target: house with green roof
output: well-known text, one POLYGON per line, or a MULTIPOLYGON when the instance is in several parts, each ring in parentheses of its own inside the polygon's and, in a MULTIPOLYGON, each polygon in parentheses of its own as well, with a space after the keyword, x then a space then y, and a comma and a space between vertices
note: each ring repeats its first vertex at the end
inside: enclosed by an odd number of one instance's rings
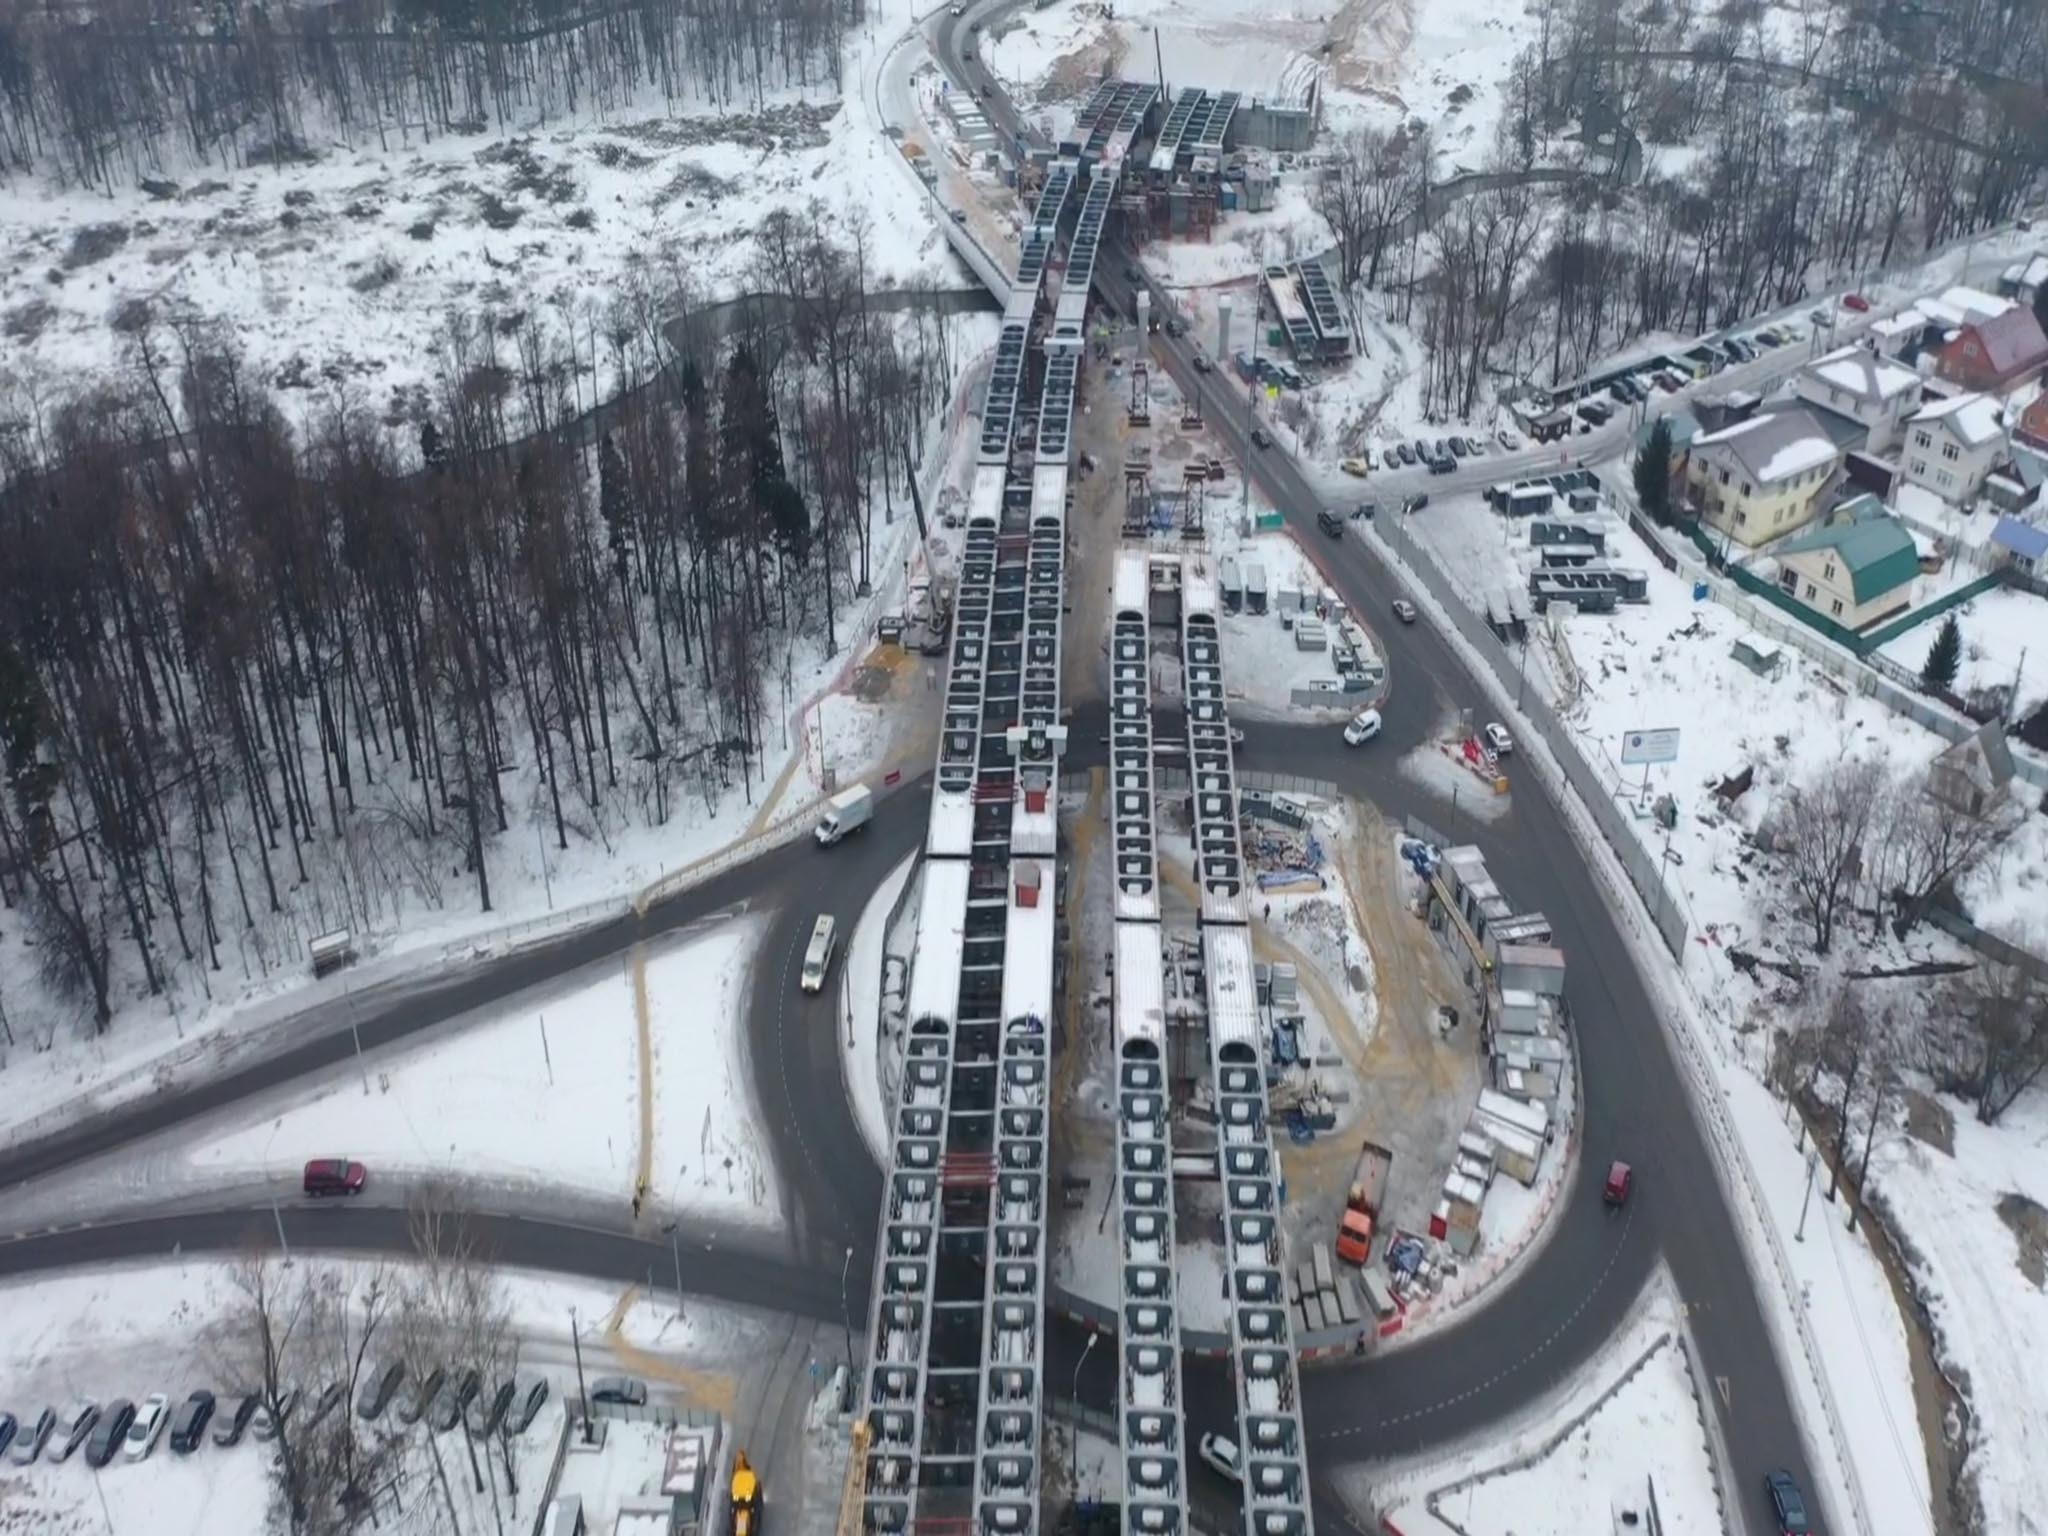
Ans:
POLYGON ((1802 605, 1850 630, 1862 631, 1910 606, 1915 580, 1920 573, 1918 550, 1910 532, 1872 496, 1865 495, 1839 505, 1821 522, 1778 545, 1771 551, 1779 563, 1779 587, 1802 605))

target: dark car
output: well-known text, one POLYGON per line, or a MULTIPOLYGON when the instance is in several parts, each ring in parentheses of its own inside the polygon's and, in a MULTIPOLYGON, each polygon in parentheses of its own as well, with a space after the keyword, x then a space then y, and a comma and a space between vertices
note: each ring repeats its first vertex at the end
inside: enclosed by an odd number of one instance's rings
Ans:
POLYGON ((1124 277, 1133 284, 1143 286, 1143 277, 1141 271, 1136 265, 1126 265, 1123 270, 1124 277))
POLYGON ((445 1369, 436 1365, 417 1380, 412 1391, 398 1409, 398 1418, 407 1425, 415 1424, 427 1415, 444 1389, 447 1379, 445 1369))
POLYGON ((404 1378, 405 1370, 404 1361, 396 1359, 386 1359, 375 1366, 359 1385, 356 1409, 359 1418, 365 1421, 373 1421, 383 1414, 404 1378))
POLYGON ((1432 459, 1429 466, 1432 474, 1448 474, 1456 471, 1456 461, 1447 453, 1432 459))
POLYGON ((305 1166, 303 1174, 303 1189, 306 1196, 316 1197, 359 1194, 366 1184, 366 1169, 362 1163, 338 1158, 310 1160, 305 1166))
POLYGON ((1416 463, 1427 463, 1431 456, 1430 446, 1426 441, 1418 439, 1411 445, 1416 463))
POLYGON ((1779 1469, 1766 1474, 1764 1479, 1766 1492, 1772 1506, 1778 1530, 1784 1536, 1809 1536, 1811 1529, 1801 1490, 1789 1471, 1779 1469))
POLYGON ((1344 521, 1335 510, 1326 508, 1317 512, 1317 523, 1322 532, 1330 538, 1342 540, 1344 529, 1344 521))
POLYGON ((647 1391, 645 1383, 636 1378, 624 1376, 608 1376, 599 1378, 591 1384, 590 1395, 593 1402, 640 1406, 647 1402, 647 1391))
POLYGON ((1354 520, 1364 520, 1368 521, 1376 519, 1377 507, 1375 502, 1368 501, 1357 504, 1352 514, 1354 520))
POLYGON ((1396 455, 1403 466, 1411 466, 1417 461, 1412 447, 1406 443, 1398 443, 1390 451, 1396 455))
POLYGON ((1211 371, 1212 365, 1206 354, 1197 351, 1192 358, 1192 366, 1196 372, 1205 374, 1211 371))
POLYGON ((15 1438, 18 1430, 18 1422, 14 1413, 0 1411, 0 1456, 4 1454, 15 1438))
POLYGON ((469 1368, 461 1371, 452 1378, 452 1384, 441 1395, 429 1420, 430 1427, 437 1433, 445 1433, 456 1425, 482 1386, 479 1371, 469 1368))
POLYGON ((135 1408, 132 1402, 122 1399, 109 1404, 102 1412, 86 1443, 86 1459, 89 1466, 98 1469, 105 1468, 124 1441, 135 1416, 135 1408))
POLYGON ((201 1389, 192 1392, 176 1411, 171 1424, 169 1441, 172 1451, 181 1454, 190 1454, 203 1442, 206 1427, 214 1412, 216 1400, 212 1391, 201 1389))
POLYGON ((1167 318, 1165 325, 1165 332, 1171 338, 1177 339, 1185 335, 1186 325, 1183 320, 1176 316, 1167 318))
POLYGON ((1272 444, 1272 439, 1269 433, 1261 426, 1253 426, 1250 431, 1250 441, 1257 449, 1264 450, 1270 448, 1272 444))
POLYGON ((332 1413, 345 1397, 346 1389, 342 1382, 330 1381, 323 1385, 318 1394, 310 1401, 303 1430, 310 1431, 332 1413))
POLYGON ((218 1448, 231 1448, 239 1443, 247 1431, 261 1401, 260 1393, 247 1392, 237 1398, 231 1411, 223 1410, 217 1415, 212 1432, 213 1443, 218 1448))
POLYGON ((1462 458, 1467 456, 1469 452, 1465 439, 1461 436, 1455 435, 1447 439, 1447 445, 1452 455, 1457 458, 1462 458))
POLYGON ((469 1429, 474 1437, 487 1439, 496 1434, 514 1400, 516 1389, 514 1382, 504 1378, 488 1391, 479 1393, 472 1401, 468 1410, 469 1429))

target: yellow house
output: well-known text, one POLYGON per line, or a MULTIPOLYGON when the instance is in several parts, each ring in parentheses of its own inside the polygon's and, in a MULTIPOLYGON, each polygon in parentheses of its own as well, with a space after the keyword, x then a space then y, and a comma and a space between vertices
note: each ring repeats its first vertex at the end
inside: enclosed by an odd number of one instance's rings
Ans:
POLYGON ((1776 547, 1780 588, 1809 609, 1850 630, 1860 631, 1909 607, 1919 567, 1917 550, 1909 531, 1869 495, 1838 506, 1824 522, 1776 547))
POLYGON ((1688 498, 1705 523, 1738 544, 1753 547, 1788 534, 1812 520, 1821 496, 1841 464, 1841 452, 1807 410, 1792 409, 1760 414, 1692 439, 1688 452, 1686 478, 1688 498))

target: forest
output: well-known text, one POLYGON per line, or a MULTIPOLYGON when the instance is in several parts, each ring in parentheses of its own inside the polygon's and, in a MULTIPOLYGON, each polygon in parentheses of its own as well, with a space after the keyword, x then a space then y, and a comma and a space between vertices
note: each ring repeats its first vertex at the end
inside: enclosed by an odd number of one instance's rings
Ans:
POLYGON ((406 911, 445 905, 452 872, 492 911, 492 843, 517 820, 543 827, 551 845, 617 841, 734 790, 751 798, 776 699, 797 643, 831 654, 847 641, 841 608, 875 578, 874 525, 907 512, 903 479, 958 370, 958 323, 919 313, 880 315, 869 302, 862 229, 842 247, 818 213, 773 213, 757 233, 759 296, 715 335, 692 293, 650 288, 616 302, 598 341, 618 354, 613 376, 648 379, 588 419, 573 411, 574 336, 459 313, 445 322, 433 411, 415 427, 390 428, 336 395, 305 431, 295 430, 220 330, 143 330, 124 376, 0 434, 0 747, 0 895, 33 940, 47 978, 103 1029, 114 1015, 117 973, 159 992, 174 969, 250 977, 298 962, 309 927, 391 925, 406 911), (540 804, 508 806, 504 784, 521 765, 540 804))
POLYGON ((2048 165, 2048 10, 2036 5, 1960 0, 1911 9, 1869 0, 1805 0, 1779 7, 1603 0, 1537 0, 1538 38, 1515 60, 1478 192, 1455 198, 1430 185, 1434 126, 1414 120, 1392 131, 1358 127, 1340 135, 1318 202, 1336 234, 1336 261, 1346 287, 1380 290, 1423 347, 1425 407, 1442 418, 1469 418, 1489 391, 1577 378, 1596 360, 1654 332, 1697 334, 1778 307, 2011 221, 2039 202, 2048 165))
POLYGON ((539 127, 570 114, 601 115, 639 106, 759 107, 770 92, 791 88, 836 92, 843 41, 863 21, 863 0, 423 0, 346 0, 294 9, 216 0, 184 7, 153 0, 100 0, 89 12, 31 0, 0 2, 0 177, 33 173, 106 190, 193 165, 232 168, 297 159, 328 143, 385 150, 457 133, 539 127))

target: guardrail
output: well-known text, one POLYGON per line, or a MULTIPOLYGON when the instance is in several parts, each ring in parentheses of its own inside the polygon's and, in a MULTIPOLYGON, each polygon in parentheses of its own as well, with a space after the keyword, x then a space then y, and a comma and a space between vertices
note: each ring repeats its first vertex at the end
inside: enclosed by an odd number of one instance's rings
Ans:
MULTIPOLYGON (((1677 978, 1693 1006, 1671 995, 1669 976, 1644 965, 1645 982, 1667 994, 1657 1011, 1708 1131, 1707 1142, 1729 1185, 1739 1189, 1748 1202, 1751 1224, 1760 1230, 1810 1376, 1816 1388, 1855 1529, 1867 1536, 1874 1531, 1859 1475, 1803 1305, 1803 1295, 1764 1202, 1755 1171, 1727 1112, 1724 1096, 1694 1025, 1698 1002, 1684 973, 1682 943, 1671 948, 1678 959, 1677 978)), ((1408 538, 1398 518, 1381 518, 1368 526, 1384 551, 1435 606, 1449 634, 1462 641, 1483 665, 1474 672, 1492 685, 1498 707, 1509 708, 1515 695, 1506 651, 1470 613, 1449 576, 1427 551, 1408 538)), ((1578 786, 1591 773, 1573 742, 1562 752, 1539 717, 1542 750, 1519 754, 1523 761, 1550 768, 1565 782, 1550 785, 1567 817, 1578 807, 1594 825, 1618 869, 1642 897, 1643 888, 1630 868, 1629 848, 1641 849, 1624 826, 1619 841, 1599 811, 1613 811, 1604 794, 1590 800, 1578 786)), ((1647 898, 1640 906, 1613 888, 1608 904, 1622 926, 1630 930, 1650 914, 1647 898)), ((1588 866, 1598 877, 1608 873, 1593 848, 1588 866)), ((1652 917, 1650 930, 1669 946, 1671 942, 1652 917)))

